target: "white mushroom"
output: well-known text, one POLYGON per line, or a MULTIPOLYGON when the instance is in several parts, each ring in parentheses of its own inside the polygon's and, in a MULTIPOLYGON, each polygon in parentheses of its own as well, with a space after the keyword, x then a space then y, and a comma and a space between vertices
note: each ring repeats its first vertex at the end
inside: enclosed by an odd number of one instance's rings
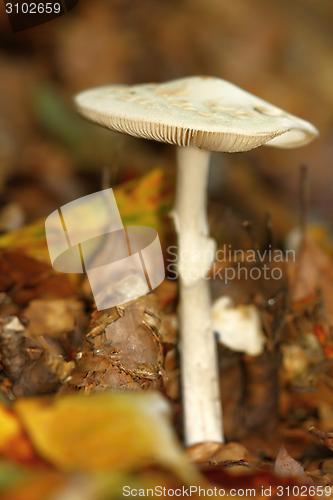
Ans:
POLYGON ((317 134, 317 130, 309 123, 283 111, 221 79, 208 77, 189 77, 161 84, 146 84, 130 86, 113 86, 97 88, 83 92, 77 96, 76 103, 80 112, 89 119, 113 130, 139 137, 170 143, 178 146, 178 180, 174 216, 179 242, 179 256, 181 339, 180 344, 184 409, 185 413, 185 438, 187 446, 206 441, 223 442, 222 418, 217 370, 216 346, 212 331, 209 284, 205 276, 213 261, 215 245, 209 234, 206 211, 206 197, 210 151, 232 152, 247 151, 264 144, 286 148, 304 145, 312 140, 317 134))

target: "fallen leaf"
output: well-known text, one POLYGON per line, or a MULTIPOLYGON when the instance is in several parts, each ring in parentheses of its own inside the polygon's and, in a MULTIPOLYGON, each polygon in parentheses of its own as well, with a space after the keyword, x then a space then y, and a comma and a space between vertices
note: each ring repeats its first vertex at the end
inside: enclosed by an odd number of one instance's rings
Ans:
POLYGON ((302 244, 299 251, 295 262, 290 261, 288 270, 289 274, 291 300, 295 303, 303 301, 316 295, 319 289, 323 298, 323 302, 325 306, 325 311, 330 324, 333 325, 333 296, 332 287, 333 281, 332 258, 312 239, 308 236, 302 244))
POLYGON ((199 464, 213 464, 217 465, 223 464, 228 467, 233 464, 237 465, 241 465, 243 469, 248 465, 248 461, 249 455, 247 449, 242 445, 238 443, 232 442, 224 444, 213 442, 207 442, 201 443, 192 446, 186 450, 188 455, 193 462, 199 464))
POLYGON ((194 480, 198 478, 196 471, 189 463, 177 442, 168 420, 168 405, 160 394, 149 392, 134 392, 128 393, 104 392, 87 396, 78 394, 51 398, 34 398, 17 400, 14 407, 35 448, 42 457, 60 469, 71 471, 126 471, 149 465, 161 465, 173 471, 177 476, 189 480, 194 480))
POLYGON ((47 264, 27 255, 23 251, 7 249, 0 252, 0 291, 6 293, 16 305, 24 306, 33 299, 42 298, 60 298, 64 299, 75 295, 75 285, 78 275, 72 275, 56 273, 51 267, 50 263, 47 264))
MULTIPOLYGON (((154 169, 141 178, 117 186, 114 190, 118 207, 122 220, 125 225, 144 225, 154 227, 158 232, 161 239, 163 239, 163 231, 162 216, 168 213, 171 207, 171 191, 166 182, 165 175, 161 169, 154 169)), ((48 264, 50 264, 45 235, 44 219, 35 222, 31 224, 5 234, 0 237, 0 249, 15 249, 48 264)))
POLYGON ((31 301, 23 313, 23 315, 28 321, 27 334, 33 336, 37 336, 44 335, 57 338, 63 335, 72 333, 83 321, 83 304, 75 299, 55 299, 51 300, 35 300, 31 301))
POLYGON ((0 456, 8 461, 13 462, 32 465, 38 463, 38 458, 33 450, 31 443, 23 431, 23 429, 17 417, 18 416, 2 403, 0 403, 0 456))
POLYGON ((323 431, 313 426, 312 426, 307 430, 313 435, 326 447, 330 450, 333 451, 333 432, 323 431))
POLYGON ((274 469, 275 474, 281 477, 304 477, 305 475, 304 469, 301 464, 291 457, 288 453, 286 449, 282 446, 279 451, 275 461, 274 469))
MULTIPOLYGON (((9 384, 5 385, 6 395, 12 399, 19 396, 41 394, 53 392, 57 389, 61 382, 67 379, 74 366, 73 361, 65 361, 60 345, 52 344, 47 342, 44 337, 30 338, 24 326, 17 317, 8 316, 0 318, 0 345, 1 377, 7 377, 9 384)), ((1 387, 2 391, 5 387, 1 387)))

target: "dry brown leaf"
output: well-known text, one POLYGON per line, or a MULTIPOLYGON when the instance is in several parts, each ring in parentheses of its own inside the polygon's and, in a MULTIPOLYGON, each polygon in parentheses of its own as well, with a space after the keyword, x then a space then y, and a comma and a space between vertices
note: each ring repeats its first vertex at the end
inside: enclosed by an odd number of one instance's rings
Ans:
POLYGON ((4 250, 0 252, 0 292, 6 292, 13 302, 20 306, 24 306, 34 299, 43 298, 67 298, 75 295, 75 289, 73 280, 71 275, 55 273, 52 269, 50 265, 46 264, 24 254, 23 252, 14 250, 4 250))
POLYGON ((32 300, 22 314, 28 320, 27 333, 33 337, 44 335, 57 338, 65 334, 70 334, 83 323, 83 304, 75 299, 55 299, 51 300, 32 300))
POLYGON ((316 295, 319 289, 322 295, 326 314, 330 324, 333 325, 333 272, 332 259, 320 247, 313 239, 307 237, 304 241, 299 251, 296 262, 289 262, 289 276, 291 300, 294 302, 301 302, 316 295))
POLYGON ((236 466, 241 465, 243 469, 248 464, 249 454, 246 448, 239 443, 229 442, 231 443, 224 444, 213 442, 207 442, 195 445, 187 449, 187 454, 194 463, 201 464, 207 464, 224 465, 228 467, 232 464, 236 466))
POLYGON ((324 446, 333 451, 333 432, 323 431, 313 426, 312 426, 307 430, 313 435, 321 442, 324 446))
POLYGON ((304 469, 301 464, 291 457, 288 453, 286 449, 282 446, 279 451, 274 464, 274 470, 275 474, 281 477, 295 477, 304 478, 305 474, 304 469))
POLYGON ((72 361, 67 362, 64 358, 59 346, 52 344, 48 344, 42 336, 32 340, 28 335, 24 326, 17 317, 8 316, 0 319, 0 358, 2 370, 1 376, 7 378, 10 384, 3 384, 1 389, 6 391, 6 395, 12 398, 25 395, 32 395, 48 393, 56 390, 63 381, 67 379, 74 366, 72 361))

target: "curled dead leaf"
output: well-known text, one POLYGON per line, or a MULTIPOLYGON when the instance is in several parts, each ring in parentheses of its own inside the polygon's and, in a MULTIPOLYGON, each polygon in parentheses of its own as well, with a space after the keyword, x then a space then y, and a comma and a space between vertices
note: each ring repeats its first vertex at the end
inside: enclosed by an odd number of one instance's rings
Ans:
POLYGON ((286 449, 282 446, 279 451, 274 464, 274 470, 275 474, 281 477, 293 477, 306 478, 305 474, 304 469, 301 464, 291 457, 288 453, 286 449))

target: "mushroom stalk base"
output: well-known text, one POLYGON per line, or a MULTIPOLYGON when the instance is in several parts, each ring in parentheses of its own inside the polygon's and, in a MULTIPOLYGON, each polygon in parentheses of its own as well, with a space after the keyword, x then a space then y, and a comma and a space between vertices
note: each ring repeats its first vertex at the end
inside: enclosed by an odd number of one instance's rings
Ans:
POLYGON ((208 441, 223 442, 222 414, 219 387, 216 343, 211 326, 211 306, 209 282, 205 277, 213 261, 215 244, 208 236, 208 227, 206 209, 206 199, 210 154, 197 148, 178 148, 178 173, 176 203, 174 214, 176 228, 178 235, 178 267, 180 287, 180 347, 185 436, 186 446, 208 441))

